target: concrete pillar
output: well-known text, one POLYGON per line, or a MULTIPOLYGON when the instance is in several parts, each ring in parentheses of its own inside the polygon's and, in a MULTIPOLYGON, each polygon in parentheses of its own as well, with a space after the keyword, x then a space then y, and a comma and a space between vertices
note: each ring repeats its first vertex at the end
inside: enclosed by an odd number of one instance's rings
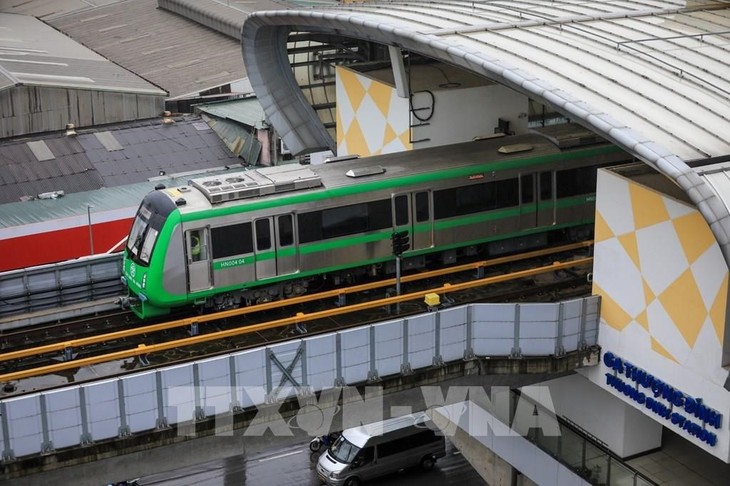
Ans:
MULTIPOLYGON (((459 428, 448 438, 460 451, 467 460, 482 478, 491 486, 514 486, 512 478, 515 470, 512 466, 483 445, 480 441, 468 434, 463 429, 459 428)), ((528 486, 534 483, 528 482, 521 484, 528 486)), ((522 477, 528 481, 530 479, 522 477)))

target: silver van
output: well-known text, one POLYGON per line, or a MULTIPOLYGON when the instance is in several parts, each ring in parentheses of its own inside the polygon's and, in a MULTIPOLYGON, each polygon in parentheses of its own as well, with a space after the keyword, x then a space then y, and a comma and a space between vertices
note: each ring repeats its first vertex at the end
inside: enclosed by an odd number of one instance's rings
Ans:
POLYGON ((425 469, 431 469, 435 464, 437 459, 445 456, 445 438, 435 431, 435 427, 424 413, 419 413, 390 419, 344 430, 338 439, 320 456, 317 466, 317 474, 321 482, 331 486, 355 486, 366 481, 413 466, 419 465, 425 469))

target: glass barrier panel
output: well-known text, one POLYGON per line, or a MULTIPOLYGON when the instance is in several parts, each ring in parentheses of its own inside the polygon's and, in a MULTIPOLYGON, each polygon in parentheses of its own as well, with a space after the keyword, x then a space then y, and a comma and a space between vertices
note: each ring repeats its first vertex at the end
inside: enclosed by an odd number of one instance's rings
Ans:
MULTIPOLYGON (((618 461, 614 460, 611 462, 610 477, 610 484, 618 486, 633 486, 634 482, 635 472, 632 471, 627 467, 618 461)), ((649 486, 648 483, 643 483, 647 486, 649 486)))
POLYGON ((582 469, 583 465, 584 448, 585 440, 574 432, 564 427, 561 428, 563 434, 561 440, 561 445, 562 461, 571 468, 576 471, 582 469))

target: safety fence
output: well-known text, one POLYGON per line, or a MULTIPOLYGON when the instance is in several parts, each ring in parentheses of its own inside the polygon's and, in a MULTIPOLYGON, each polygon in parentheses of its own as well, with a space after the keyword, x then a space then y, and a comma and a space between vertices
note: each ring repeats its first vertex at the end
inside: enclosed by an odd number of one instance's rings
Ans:
POLYGON ((122 266, 122 253, 96 255, 75 260, 0 273, 0 318, 50 309, 122 295, 125 289, 121 282, 122 266))
POLYGON ((506 304, 471 304, 327 334, 300 338, 281 343, 187 363, 142 371, 138 373, 0 400, 0 449, 5 462, 25 457, 166 428, 208 418, 234 414, 291 398, 305 390, 311 393, 351 385, 373 382, 388 376, 401 375, 477 357, 550 357, 584 349, 597 344, 600 299, 596 296, 556 303, 506 304))

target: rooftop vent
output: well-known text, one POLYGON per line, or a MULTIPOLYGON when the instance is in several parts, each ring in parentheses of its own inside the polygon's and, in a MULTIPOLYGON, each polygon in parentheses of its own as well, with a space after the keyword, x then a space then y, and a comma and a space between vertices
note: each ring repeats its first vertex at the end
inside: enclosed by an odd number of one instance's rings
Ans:
POLYGON ((170 111, 164 111, 163 114, 163 124, 168 125, 175 123, 173 122, 175 121, 171 118, 172 114, 170 111))
POLYGON ((519 143, 517 144, 512 144, 504 145, 498 148, 498 152, 504 154, 509 154, 530 151, 534 148, 531 144, 519 143))
POLYGON ((75 125, 71 123, 67 124, 66 125, 66 131, 65 135, 68 136, 76 136, 77 134, 76 130, 75 129, 75 125))
POLYGON ((241 172, 233 174, 220 175, 190 180, 190 184, 200 190, 212 204, 305 189, 322 186, 320 177, 310 169, 295 165, 285 165, 241 172))
POLYGON ((381 174, 386 172, 385 168, 381 166, 373 166, 369 167, 365 167, 356 169, 352 169, 346 172, 346 177, 356 178, 375 175, 381 174))
POLYGON ((358 159, 360 156, 357 154, 353 154, 349 155, 345 155, 336 157, 329 157, 325 158, 323 162, 327 164, 328 163, 333 163, 345 161, 349 160, 358 159))
POLYGON ((38 194, 37 197, 39 199, 57 199, 61 197, 65 196, 65 192, 62 190, 57 190, 59 191, 54 191, 42 193, 38 194))

